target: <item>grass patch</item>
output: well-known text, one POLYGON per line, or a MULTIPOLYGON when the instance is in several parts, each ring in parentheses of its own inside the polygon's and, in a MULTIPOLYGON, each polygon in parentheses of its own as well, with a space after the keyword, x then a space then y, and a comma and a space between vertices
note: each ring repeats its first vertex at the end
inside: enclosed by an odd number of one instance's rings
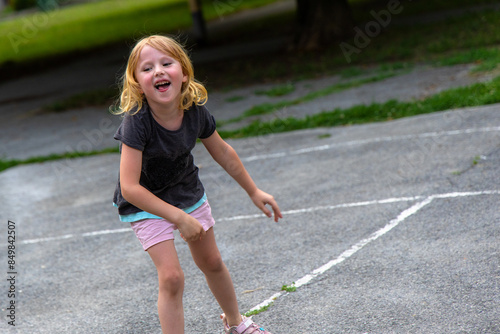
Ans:
POLYGON ((282 101, 274 103, 265 103, 257 105, 243 112, 242 115, 223 122, 218 122, 221 126, 225 124, 234 123, 249 117, 262 115, 272 113, 286 107, 288 107, 311 101, 318 98, 322 97, 351 88, 358 87, 365 84, 380 81, 395 76, 397 73, 393 71, 383 72, 375 76, 367 78, 354 80, 344 83, 335 84, 319 90, 311 92, 299 98, 287 101, 282 101))
POLYGON ((76 109, 91 106, 95 106, 112 105, 116 100, 119 94, 118 88, 111 88, 107 89, 95 90, 74 95, 65 99, 43 106, 41 110, 45 112, 60 112, 72 109, 76 109))
POLYGON ((89 151, 83 152, 70 152, 59 154, 53 154, 46 156, 42 156, 34 157, 26 159, 10 159, 8 160, 4 159, 0 159, 0 172, 12 167, 29 164, 40 163, 59 160, 68 159, 72 159, 77 158, 97 155, 102 154, 115 153, 119 153, 118 147, 114 148, 108 148, 100 150, 89 151))
POLYGON ((286 285, 286 284, 282 286, 281 291, 291 292, 295 292, 297 289, 296 285, 295 287, 295 282, 294 282, 290 285, 286 285))
POLYGON ((257 121, 241 129, 232 131, 218 131, 224 138, 237 138, 269 134, 310 128, 349 125, 384 121, 457 108, 486 105, 500 102, 500 76, 491 81, 486 83, 479 83, 466 87, 451 89, 420 101, 408 102, 402 102, 395 100, 391 100, 385 103, 375 103, 368 105, 360 105, 345 109, 336 109, 332 111, 311 115, 301 119, 292 118, 278 119, 263 123, 257 121))
MULTIPOLYGON (((279 119, 264 123, 256 121, 246 127, 231 131, 219 130, 219 134, 224 138, 239 138, 291 131, 310 128, 340 126, 347 125, 386 121, 423 114, 458 108, 486 105, 500 102, 500 76, 489 82, 475 84, 471 86, 452 89, 442 92, 420 101, 406 102, 391 100, 385 103, 375 103, 368 105, 360 105, 345 109, 338 109, 313 115, 300 119, 293 118, 279 119)), ((20 165, 75 158, 110 153, 119 153, 118 148, 108 148, 102 150, 83 152, 71 152, 31 158, 22 160, 14 159, 10 160, 0 159, 0 172, 12 167, 20 165)), ((474 158, 473 164, 477 164, 481 159, 474 158)), ((317 138, 327 138, 328 134, 317 138)))
MULTIPOLYGON (((328 87, 319 91, 313 92, 301 98, 290 101, 286 101, 275 103, 269 103, 255 106, 248 110, 241 116, 228 121, 220 121, 219 124, 225 124, 242 120, 247 117, 270 113, 284 107, 302 103, 346 89, 356 87, 366 83, 379 81, 400 73, 395 71, 403 69, 409 70, 411 67, 408 63, 382 64, 376 71, 378 73, 376 76, 347 83, 339 84, 328 87)), ((61 100, 46 105, 41 108, 41 111, 48 112, 61 112, 72 109, 76 109, 91 106, 107 106, 112 105, 116 102, 119 95, 119 87, 111 87, 109 88, 89 91, 77 94, 61 100)), ((295 85, 291 83, 280 85, 268 90, 254 92, 257 94, 267 95, 271 97, 278 97, 289 93, 295 90, 295 85)), ((237 102, 245 99, 247 97, 237 95, 225 99, 226 102, 237 102)), ((349 72, 348 76, 360 75, 366 72, 359 68, 349 72)))
MULTIPOLYGON (((500 12, 489 10, 482 12, 468 13, 461 16, 432 23, 420 23, 410 27, 391 24, 358 55, 353 55, 353 62, 348 65, 337 44, 321 52, 252 56, 251 61, 243 57, 236 60, 197 66, 197 77, 201 79, 207 78, 209 88, 227 86, 228 82, 237 83, 296 80, 339 73, 344 77, 354 77, 363 74, 366 66, 382 63, 402 66, 406 63, 429 62, 441 65, 452 65, 466 63, 477 63, 477 71, 497 70, 500 59, 500 12)), ((130 41, 145 34, 175 32, 192 24, 187 2, 183 0, 107 0, 62 8, 45 14, 37 13, 0 22, 0 64, 7 62, 21 62, 37 58, 92 48, 116 42, 130 41), (22 39, 13 40, 12 35, 22 39)), ((300 119, 280 119, 265 123, 256 122, 245 128, 235 131, 219 131, 225 137, 243 137, 315 127, 355 124, 377 121, 383 121, 453 108, 481 105, 500 102, 499 91, 499 78, 489 82, 448 91, 421 101, 407 102, 392 101, 366 106, 357 106, 343 110, 339 109, 300 119)), ((398 17, 407 16, 452 8, 494 2, 485 0, 446 0, 437 2, 404 2, 405 9, 398 17)), ((244 38, 234 31, 233 39, 239 41, 271 31, 281 33, 275 26, 288 30, 295 15, 288 13, 241 28, 245 30, 244 38)), ((297 99, 263 106, 246 113, 244 117, 272 112, 277 109, 310 100, 365 83, 353 81, 350 86, 333 86, 297 99)), ((71 153, 19 160, 0 160, 0 171, 18 165, 85 156, 110 152, 106 151, 71 153)), ((368 14, 372 10, 385 9, 387 1, 352 0, 353 12, 358 13, 362 9, 367 20, 374 19, 368 14)), ((272 0, 249 0, 225 10, 224 14, 273 2, 272 0)), ((213 1, 204 0, 205 16, 209 19, 218 19, 219 15, 213 1)), ((61 101, 73 108, 73 104, 86 105, 101 98, 90 94, 75 101, 61 101)), ((51 109, 63 109, 68 107, 55 106, 51 109)))
POLYGON ((283 85, 279 85, 272 88, 268 90, 259 90, 255 91, 256 96, 257 95, 265 95, 269 97, 278 97, 286 95, 291 93, 296 90, 295 89, 295 85, 290 82, 283 85))
POLYGON ((491 48, 480 48, 461 51, 455 53, 447 57, 443 57, 434 63, 439 66, 450 66, 459 64, 470 63, 475 63, 478 65, 471 72, 479 72, 490 71, 495 70, 500 63, 500 48, 496 47, 491 48))
MULTIPOLYGON (((402 66, 406 63, 428 63, 440 65, 451 65, 469 63, 476 63, 480 66, 479 70, 493 69, 499 63, 500 27, 500 11, 486 10, 481 12, 470 12, 436 22, 420 23, 409 26, 392 23, 376 37, 372 38, 368 46, 362 49, 359 54, 353 53, 349 64, 337 43, 321 51, 296 53, 278 53, 213 63, 208 66, 197 66, 197 72, 201 78, 206 78, 210 87, 220 88, 227 86, 228 82, 274 82, 295 81, 314 77, 339 74, 346 78, 357 76, 365 72, 365 68, 381 63, 402 66), (245 73, 245 80, 241 80, 241 73, 245 73), (219 73, 226 73, 222 77, 219 73)), ((353 2, 353 13, 363 9, 368 13, 376 7, 373 3, 366 3, 364 8, 353 2)), ((415 6, 421 7, 420 2, 404 3, 405 10, 397 17, 401 18, 415 6)), ((443 9, 449 8, 453 5, 448 0, 446 8, 434 3, 425 3, 430 13, 435 5, 443 9)), ((475 5, 474 1, 461 1, 465 5, 475 5)), ((269 21, 267 28, 273 30, 273 22, 269 21)), ((354 46, 354 38, 345 41, 354 46)), ((290 21, 282 26, 291 25, 290 21)))
POLYGON ((266 311, 274 304, 272 303, 269 304, 264 306, 256 310, 249 311, 244 314, 243 315, 247 317, 250 317, 266 311))
MULTIPOLYGON (((23 16, 6 19, 0 22, 0 64, 7 62, 19 62, 37 58, 41 58, 94 48, 119 42, 134 40, 146 34, 161 33, 175 33, 192 25, 192 20, 187 0, 104 0, 57 8, 51 11, 34 13, 23 16)), ((203 0, 204 15, 207 20, 216 19, 231 13, 275 2, 277 0, 250 0, 242 2, 237 5, 218 5, 209 0, 203 0)))
POLYGON ((226 98, 225 100, 226 102, 230 102, 231 103, 240 101, 245 99, 247 97, 241 96, 237 95, 239 96, 234 96, 226 98))

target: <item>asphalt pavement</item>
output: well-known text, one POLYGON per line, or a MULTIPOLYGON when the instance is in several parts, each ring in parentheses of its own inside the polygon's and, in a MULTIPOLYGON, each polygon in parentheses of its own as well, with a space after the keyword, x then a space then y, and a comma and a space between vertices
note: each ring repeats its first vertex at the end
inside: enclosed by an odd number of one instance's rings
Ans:
MULTIPOLYGON (((500 114, 498 105, 451 110, 381 123, 299 131, 228 141, 236 150, 259 187, 275 196, 285 216, 278 224, 260 214, 240 187, 212 159, 200 144, 193 153, 216 220, 215 233, 224 260, 232 275, 242 312, 268 307, 253 318, 274 334, 325 333, 470 333, 495 334, 500 332, 500 184, 500 114), (281 291, 283 285, 296 285, 296 292, 281 291)), ((157 284, 155 267, 127 224, 120 223, 111 202, 118 174, 119 157, 118 153, 19 166, 0 172, 0 246, 5 280, 0 285, 1 333, 104 333, 161 333, 156 311, 157 284)), ((86 59, 1 84, 0 127, 3 157, 11 159, 116 146, 112 136, 121 118, 109 115, 105 107, 71 110, 60 114, 38 113, 39 106, 89 88, 113 85, 124 62, 123 55, 111 54, 99 59, 86 59), (90 66, 102 72, 103 76, 84 76, 90 66), (79 82, 73 78, 83 75, 79 82)), ((397 98, 404 100, 418 99, 445 89, 490 79, 487 75, 471 74, 472 65, 441 68, 420 66, 393 78, 345 90, 265 117, 298 116, 351 105, 397 98)), ((218 306, 193 262, 186 244, 177 236, 176 245, 186 279, 184 299, 187 333, 222 333, 218 306)), ((239 115, 250 106, 278 100, 253 94, 267 85, 255 85, 227 92, 210 92, 209 107, 218 119, 229 119, 239 115), (238 103, 227 102, 227 97, 244 96, 238 103)), ((339 76, 296 83, 296 96, 347 80, 339 76)))
MULTIPOLYGON (((202 147, 195 148, 195 156, 217 222, 215 230, 220 250, 232 274, 242 312, 265 305, 272 305, 254 318, 274 333, 499 333, 499 204, 500 116, 497 105, 456 110, 383 123, 337 128, 325 128, 230 141, 261 188, 276 196, 285 218, 277 224, 261 216, 242 190, 214 163, 202 147), (300 284, 295 292, 281 293, 281 286, 300 284)), ((127 225, 118 221, 110 201, 117 177, 119 155, 112 154, 78 159, 21 166, 0 173, 4 270, 7 274, 7 245, 8 220, 13 222, 16 236, 15 281, 15 298, 7 298, 8 280, 3 281, 2 313, 8 316, 7 302, 15 301, 15 329, 4 319, 0 324, 2 331, 21 333, 160 333, 156 310, 157 283, 154 266, 127 225)), ((221 333, 218 307, 191 259, 187 245, 178 237, 176 243, 186 277, 185 308, 187 333, 221 333)))

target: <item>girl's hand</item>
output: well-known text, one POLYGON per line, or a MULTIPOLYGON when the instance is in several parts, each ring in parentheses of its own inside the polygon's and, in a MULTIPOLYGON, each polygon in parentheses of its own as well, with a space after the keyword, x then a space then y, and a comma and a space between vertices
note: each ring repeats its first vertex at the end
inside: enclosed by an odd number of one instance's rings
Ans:
POLYGON ((279 218, 283 218, 277 203, 273 196, 259 189, 258 188, 255 192, 250 195, 250 197, 256 206, 268 217, 272 217, 272 212, 265 206, 268 204, 271 206, 274 213, 274 218, 275 222, 278 222, 279 218))
POLYGON ((201 240, 205 236, 206 232, 200 222, 188 214, 184 214, 182 218, 179 223, 176 223, 182 238, 187 242, 197 241, 201 240))

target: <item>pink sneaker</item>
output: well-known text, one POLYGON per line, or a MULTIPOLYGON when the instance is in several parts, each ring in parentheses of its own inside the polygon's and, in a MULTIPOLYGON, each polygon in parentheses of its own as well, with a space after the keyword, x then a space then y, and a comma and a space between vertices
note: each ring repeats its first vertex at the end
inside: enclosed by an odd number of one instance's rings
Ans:
POLYGON ((221 317, 224 325, 224 329, 226 334, 272 334, 259 326, 253 322, 251 318, 248 318, 242 315, 242 322, 237 326, 229 327, 229 326, 225 317, 225 314, 222 314, 221 317))

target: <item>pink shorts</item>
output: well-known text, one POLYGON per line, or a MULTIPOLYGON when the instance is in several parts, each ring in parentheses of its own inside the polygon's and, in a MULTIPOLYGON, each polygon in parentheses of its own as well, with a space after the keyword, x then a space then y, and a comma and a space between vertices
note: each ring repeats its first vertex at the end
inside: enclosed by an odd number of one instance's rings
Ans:
MULTIPOLYGON (((143 247, 145 251, 152 246, 164 241, 174 239, 174 230, 177 230, 176 225, 164 219, 146 219, 131 223, 132 228, 143 247)), ((211 208, 207 200, 201 206, 189 214, 201 223, 205 231, 207 231, 216 224, 211 213, 211 208)))

